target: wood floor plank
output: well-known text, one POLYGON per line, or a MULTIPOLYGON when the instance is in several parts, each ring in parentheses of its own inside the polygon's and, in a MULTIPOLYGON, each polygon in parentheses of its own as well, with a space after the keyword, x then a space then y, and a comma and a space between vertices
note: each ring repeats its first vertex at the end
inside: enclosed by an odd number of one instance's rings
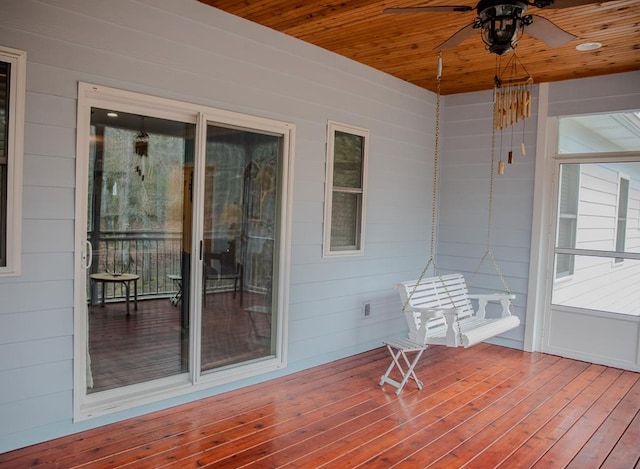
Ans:
POLYGON ((468 420, 464 425, 458 425, 451 434, 447 436, 447 440, 441 439, 413 457, 409 462, 415 461, 422 465, 431 464, 427 467, 442 468, 459 467, 465 464, 481 451, 493 440, 494 436, 502 435, 532 409, 536 409, 552 394, 558 391, 570 380, 579 374, 587 365, 580 362, 572 362, 562 369, 556 369, 557 373, 552 373, 546 378, 542 377, 544 372, 540 373, 539 380, 531 381, 517 389, 504 399, 500 399, 468 420), (435 459, 436 454, 439 458, 435 459))
MULTIPOLYGON (((390 399, 384 409, 380 408, 368 415, 363 415, 354 425, 330 430, 332 436, 336 430, 340 432, 339 438, 333 440, 340 443, 332 445, 320 446, 291 464, 295 467, 307 467, 312 463, 318 465, 323 463, 347 467, 354 465, 355 461, 332 461, 336 455, 341 453, 352 447, 356 448, 364 441, 368 441, 367 447, 374 447, 378 441, 389 443, 388 435, 392 435, 396 438, 400 437, 399 431, 401 427, 405 427, 415 420, 419 420, 421 425, 427 425, 427 413, 432 413, 436 420, 439 413, 446 412, 445 407, 458 407, 462 405, 469 399, 467 389, 481 390, 495 385, 495 381, 499 381, 503 377, 496 377, 502 370, 495 368, 495 373, 491 374, 492 370, 487 368, 488 377, 478 373, 469 378, 452 383, 442 392, 432 393, 433 398, 428 398, 412 403, 402 403, 396 400, 390 399), (372 441, 370 435, 376 434, 384 436, 372 441)), ((291 450, 264 461, 270 463, 279 463, 291 457, 291 450)), ((303 455, 303 448, 298 448, 297 456, 303 455)), ((259 463, 254 466, 259 468, 259 463)))
MULTIPOLYGON (((367 363, 357 368, 350 367, 343 371, 351 377, 344 376, 333 371, 330 376, 332 381, 336 381, 336 385, 328 385, 324 383, 321 389, 325 389, 327 393, 338 396, 343 395, 348 397, 354 387, 358 389, 368 389, 377 385, 377 379, 372 380, 372 370, 376 369, 380 373, 385 368, 388 357, 385 351, 384 362, 367 363), (365 382, 358 384, 355 379, 360 376, 365 382)), ((218 437, 225 436, 231 438, 227 440, 221 439, 211 446, 208 452, 216 453, 216 457, 225 457, 229 452, 224 453, 225 445, 233 451, 237 451, 239 447, 236 440, 229 436, 228 432, 224 435, 217 431, 218 437)), ((243 420, 250 424, 259 425, 261 430, 271 430, 272 425, 283 422, 284 415, 280 414, 279 421, 269 423, 265 422, 256 423, 250 417, 242 416, 243 420)), ((178 449, 162 456, 170 463, 177 461, 176 466, 181 467, 188 463, 179 457, 174 456, 178 449)), ((207 440, 194 440, 190 435, 185 435, 186 445, 196 445, 207 446, 207 440)), ((299 400, 304 400, 307 393, 306 389, 298 387, 293 394, 301 396, 299 400)), ((206 459, 206 452, 200 451, 190 459, 206 459)), ((278 380, 274 380, 271 387, 276 390, 279 386, 278 380)), ((325 400, 319 398, 319 391, 313 394, 313 400, 325 400)), ((299 408, 296 416, 306 415, 299 408)), ((291 405, 285 405, 292 412, 296 409, 291 405)), ((156 450, 153 455, 156 459, 160 456, 156 450)), ((274 399, 277 394, 270 393, 270 399, 274 399)), ((204 462, 198 461, 199 468, 204 462)), ((211 433, 211 428, 208 428, 206 433, 211 433)), ((315 385, 309 382, 310 387, 315 385)), ((237 430, 242 434, 242 429, 237 430)), ((268 416, 260 416, 265 419, 268 416)), ((178 450, 183 452, 185 448, 178 450)))
POLYGON ((630 467, 637 468, 640 466, 640 454, 638 454, 638 447, 640 440, 640 411, 638 411, 629 425, 627 429, 616 445, 603 463, 600 469, 613 469, 630 467))
POLYGON ((523 445, 518 448, 503 462, 497 467, 501 469, 522 468, 532 467, 571 427, 588 409, 615 381, 622 374, 621 370, 592 364, 588 369, 600 371, 597 378, 540 429, 532 435, 523 445))
MULTIPOLYGON (((242 389, 146 415, 88 431, 82 434, 87 436, 79 441, 73 436, 50 441, 37 446, 38 451, 29 457, 39 460, 43 464, 49 460, 56 460, 64 466, 72 467, 75 461, 83 460, 87 457, 86 453, 96 460, 102 457, 107 457, 114 453, 121 453, 125 447, 130 451, 135 451, 137 447, 148 446, 154 435, 159 434, 168 440, 185 431, 180 425, 186 423, 187 427, 194 431, 207 427, 212 421, 222 422, 226 419, 231 419, 245 411, 271 404, 271 397, 263 391, 273 389, 273 383, 262 383, 249 388, 242 389), (177 425, 173 434, 167 430, 167 421, 177 425)), ((346 360, 339 360, 319 369, 302 371, 298 378, 291 376, 280 378, 278 390, 290 389, 290 383, 303 380, 312 390, 318 380, 337 375, 342 372, 351 373, 354 368, 361 364, 374 367, 377 360, 382 360, 379 366, 386 362, 387 352, 381 348, 371 352, 350 357, 346 360)), ((29 456, 15 461, 16 467, 27 467, 29 456)))
POLYGON ((592 365, 586 368, 574 379, 570 381, 559 391, 550 395, 548 399, 536 408, 531 408, 527 414, 521 420, 511 427, 504 430, 504 434, 500 436, 496 433, 493 442, 491 442, 474 457, 465 467, 479 469, 497 465, 506 459, 564 408, 602 373, 604 367, 592 365))
POLYGON ((469 396, 473 399, 463 406, 446 415, 441 416, 437 421, 430 425, 418 430, 405 439, 393 445, 386 451, 378 455, 374 459, 367 461, 367 464, 377 467, 398 463, 408 466, 421 464, 413 459, 413 457, 420 457, 423 452, 431 452, 430 445, 440 441, 448 435, 459 425, 463 425, 494 402, 497 396, 507 396, 515 389, 532 378, 539 372, 550 368, 553 370, 554 364, 559 361, 557 357, 546 357, 529 367, 526 372, 519 371, 497 385, 487 393, 469 396))
POLYGON ((346 378, 351 376, 354 380, 354 370, 359 370, 368 380, 378 362, 369 363, 365 363, 357 368, 350 367, 333 373, 331 378, 338 381, 332 389, 327 388, 316 390, 315 379, 301 384, 294 390, 288 386, 279 386, 277 382, 272 384, 273 387, 269 393, 264 393, 254 399, 237 404, 235 414, 226 419, 222 419, 211 413, 209 421, 194 428, 158 441, 152 446, 147 444, 140 447, 131 447, 125 451, 120 451, 117 456, 103 461, 95 461, 95 467, 100 467, 103 462, 125 468, 127 464, 139 464, 142 459, 152 457, 160 461, 156 466, 184 460, 184 456, 203 457, 210 448, 216 448, 216 454, 225 455, 238 449, 238 440, 244 437, 248 438, 264 429, 277 424, 283 424, 293 418, 312 411, 323 412, 335 411, 336 406, 345 405, 345 399, 339 399, 340 394, 349 396, 350 385, 346 378), (332 405, 331 410, 324 409, 332 405), (318 405, 319 401, 325 405, 318 405))
MULTIPOLYGON (((441 394, 443 389, 449 388, 448 392, 453 393, 452 386, 465 379, 472 380, 472 375, 485 366, 483 360, 491 363, 491 354, 489 351, 483 358, 470 354, 461 355, 460 359, 450 363, 442 370, 434 366, 432 370, 433 378, 425 382, 425 386, 422 391, 416 391, 396 397, 392 391, 389 395, 385 391, 385 398, 392 413, 386 414, 377 411, 374 416, 366 416, 359 420, 358 424, 339 438, 330 440, 330 444, 311 449, 307 448, 305 456, 291 462, 291 467, 307 467, 311 464, 318 466, 333 459, 350 448, 358 447, 364 441, 369 441, 380 435, 391 431, 403 423, 415 418, 416 414, 415 408, 423 406, 423 412, 438 404, 432 397, 441 394)), ((423 373, 423 379, 427 373, 423 373)))
MULTIPOLYGON (((626 395, 622 397, 619 403, 607 417, 567 467, 570 469, 581 469, 591 464, 600 466, 607 458, 627 430, 630 424, 633 420, 640 410, 640 378, 636 373, 624 372, 632 378, 636 379, 633 386, 626 395)), ((635 443, 640 445, 640 440, 635 443)))
POLYGON ((529 353, 481 343, 471 349, 429 348, 416 369, 425 383, 422 391, 410 383, 398 397, 391 386, 378 387, 378 381, 391 359, 384 347, 262 383, 0 455, 1 469, 48 468, 80 469, 113 468, 123 469, 248 468, 341 468, 442 467, 561 468, 572 467, 626 469, 640 465, 640 374, 539 353, 529 353))
MULTIPOLYGON (((241 441, 234 440, 230 441, 224 446, 220 445, 191 458, 179 460, 175 467, 202 467, 208 465, 214 465, 217 467, 222 459, 227 457, 234 452, 249 451, 260 444, 260 438, 264 438, 265 435, 270 435, 274 430, 273 426, 265 425, 259 433, 248 435, 241 441)), ((364 381, 360 383, 356 382, 353 378, 347 381, 341 380, 339 376, 333 377, 340 381, 339 386, 344 386, 344 394, 340 387, 331 386, 331 392, 338 396, 345 395, 349 395, 349 392, 353 393, 353 389, 370 389, 378 384, 371 381, 371 373, 363 375, 364 381)), ((295 427, 304 426, 304 422, 309 421, 309 416, 297 411, 295 421, 291 422, 295 427)), ((283 430, 290 423, 283 420, 281 415, 280 421, 275 423, 279 436, 283 430)), ((383 367, 376 364, 381 375, 386 365, 383 367)), ((317 419, 313 415, 312 420, 317 419)))
POLYGON ((541 469, 552 467, 566 467, 588 441, 638 379, 637 373, 623 373, 616 380, 594 403, 581 417, 554 445, 533 467, 541 469))
MULTIPOLYGON (((413 418, 401 424, 391 435, 382 435, 363 446, 360 441, 355 448, 335 459, 330 463, 336 467, 352 467, 366 463, 368 467, 387 467, 403 460, 406 456, 421 451, 427 443, 438 438, 459 421, 457 417, 452 417, 456 411, 472 415, 477 414, 480 410, 473 402, 474 394, 468 392, 468 384, 464 382, 455 395, 459 398, 450 402, 444 400, 440 392, 433 395, 433 398, 426 402, 428 407, 417 412, 413 412, 413 418)), ((549 373, 553 373, 553 363, 550 367, 548 362, 559 362, 554 356, 548 358, 546 365, 538 365, 549 373)), ((495 393, 505 392, 498 383, 495 387, 495 393)), ((490 370, 486 369, 484 379, 491 377, 490 370)), ((421 467, 422 461, 416 461, 414 467, 421 467)), ((519 376, 517 382, 527 378, 524 376, 519 376)), ((485 396, 484 392, 480 392, 478 396, 485 396)))

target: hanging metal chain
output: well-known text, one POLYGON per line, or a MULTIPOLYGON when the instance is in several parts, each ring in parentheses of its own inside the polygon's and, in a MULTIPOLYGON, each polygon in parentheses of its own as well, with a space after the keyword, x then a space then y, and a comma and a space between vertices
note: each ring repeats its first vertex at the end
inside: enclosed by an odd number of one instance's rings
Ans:
MULTIPOLYGON (((437 71, 436 108, 435 119, 434 142, 434 166, 432 184, 432 201, 431 224, 431 234, 429 258, 420 275, 403 305, 402 312, 405 313, 406 309, 418 286, 424 277, 429 267, 433 266, 434 272, 444 287, 451 304, 455 307, 455 303, 450 293, 434 260, 436 232, 436 217, 438 201, 438 189, 439 157, 441 102, 442 53, 439 50, 438 54, 437 71)), ((458 330, 458 339, 460 345, 463 341, 463 336, 458 313, 456 313, 455 319, 458 330)))
POLYGON ((433 265, 435 272, 438 272, 434 259, 436 228, 437 196, 438 172, 439 148, 440 114, 441 88, 442 62, 442 56, 441 51, 438 52, 437 75, 436 112, 435 117, 434 144, 434 167, 432 183, 432 201, 431 224, 431 233, 429 258, 413 288, 403 305, 402 312, 406 312, 406 308, 410 300, 413 296, 420 282, 423 278, 430 266, 433 265))

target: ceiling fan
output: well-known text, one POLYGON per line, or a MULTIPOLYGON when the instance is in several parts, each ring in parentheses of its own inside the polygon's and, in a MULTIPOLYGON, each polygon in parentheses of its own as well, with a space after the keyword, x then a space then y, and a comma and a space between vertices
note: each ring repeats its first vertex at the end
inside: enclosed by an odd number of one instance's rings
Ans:
POLYGON ((490 52, 499 55, 503 55, 515 48, 518 40, 523 32, 544 42, 552 48, 560 46, 572 40, 575 36, 565 31, 549 20, 541 16, 525 14, 530 6, 548 9, 556 9, 572 7, 595 3, 603 3, 609 0, 480 0, 475 7, 464 5, 422 6, 399 8, 386 8, 383 13, 457 12, 465 13, 476 9, 477 15, 474 21, 461 29, 444 42, 435 48, 439 51, 452 49, 473 34, 475 30, 481 30, 482 39, 490 52))

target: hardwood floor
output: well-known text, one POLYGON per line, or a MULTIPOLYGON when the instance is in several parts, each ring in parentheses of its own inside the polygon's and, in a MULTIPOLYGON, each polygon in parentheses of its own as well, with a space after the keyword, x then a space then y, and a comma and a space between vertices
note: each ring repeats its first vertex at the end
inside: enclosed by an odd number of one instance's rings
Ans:
POLYGON ((415 370, 426 385, 419 391, 410 380, 399 397, 391 386, 378 387, 378 381, 390 360, 386 349, 381 348, 250 387, 0 455, 0 468, 48 467, 75 468, 157 468, 234 467, 342 468, 363 466, 377 468, 403 467, 474 468, 640 468, 640 374, 539 353, 532 354, 482 343, 470 349, 429 348, 415 370))

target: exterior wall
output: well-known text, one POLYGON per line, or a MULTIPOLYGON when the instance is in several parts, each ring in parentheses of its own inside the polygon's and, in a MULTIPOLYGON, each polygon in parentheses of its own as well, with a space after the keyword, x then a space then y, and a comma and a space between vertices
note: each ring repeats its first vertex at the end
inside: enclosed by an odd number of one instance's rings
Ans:
POLYGON ((549 84, 548 109, 548 116, 556 117, 595 113, 615 112, 640 109, 640 71, 626 73, 601 76, 587 79, 563 81, 549 84))
MULTIPOLYGON (((440 160, 439 205, 437 264, 442 272, 463 272, 471 292, 504 291, 504 286, 488 255, 480 265, 486 252, 489 214, 489 193, 491 170, 493 91, 446 96, 443 124, 443 142, 440 160)), ((522 325, 491 341, 499 344, 519 348, 523 348, 529 263, 536 143, 536 122, 537 96, 534 88, 531 118, 513 127, 514 164, 507 165, 507 152, 511 149, 512 133, 511 128, 505 130, 501 139, 499 131, 495 136, 494 173, 497 168, 502 141, 502 158, 505 163, 505 175, 494 174, 493 207, 490 249, 509 289, 517 297, 513 303, 513 311, 521 320, 522 325), (527 156, 520 155, 520 144, 524 140, 527 156)))
MULTIPOLYGON (((381 338, 406 332, 393 284, 417 276, 429 254, 435 96, 428 92, 318 48, 226 14, 192 0, 56 0, 3 0, 0 6, 0 44, 28 51, 25 141, 22 276, 0 279, 0 452, 183 402, 277 376, 269 375, 77 424, 72 423, 73 297, 74 213, 77 81, 86 81, 296 123, 294 202, 292 224, 289 347, 288 373, 379 346, 381 338), (321 255, 326 124, 329 119, 371 130, 365 256, 323 260, 321 255), (360 320, 362 301, 372 302, 372 316, 360 320)), ((463 271, 472 289, 501 290, 501 285, 490 265, 473 279, 473 272, 485 251, 491 131, 491 92, 483 92, 444 97, 440 179, 438 264, 442 271, 463 271)), ((522 346, 531 239, 536 128, 534 115, 523 132, 528 155, 507 168, 505 176, 496 178, 492 250, 512 291, 519 296, 514 305, 523 325, 497 341, 517 348, 522 346)), ((550 116, 640 108, 639 72, 624 75, 554 84, 550 88, 550 116)))
POLYGON ((380 346, 382 337, 406 333, 393 284, 416 275, 422 268, 422 254, 428 244, 435 96, 431 93, 318 48, 232 16, 192 0, 59 0, 54 2, 34 0, 3 0, 0 6, 0 44, 28 51, 25 137, 22 276, 0 280, 0 452, 275 377, 276 373, 76 424, 72 422, 73 299, 77 82, 84 81, 291 122, 296 125, 295 171, 290 276, 288 366, 281 375, 380 346), (369 129, 370 140, 365 255, 357 257, 323 259, 322 252, 325 144, 328 119, 369 129), (361 319, 362 302, 371 301, 371 318, 361 319))

